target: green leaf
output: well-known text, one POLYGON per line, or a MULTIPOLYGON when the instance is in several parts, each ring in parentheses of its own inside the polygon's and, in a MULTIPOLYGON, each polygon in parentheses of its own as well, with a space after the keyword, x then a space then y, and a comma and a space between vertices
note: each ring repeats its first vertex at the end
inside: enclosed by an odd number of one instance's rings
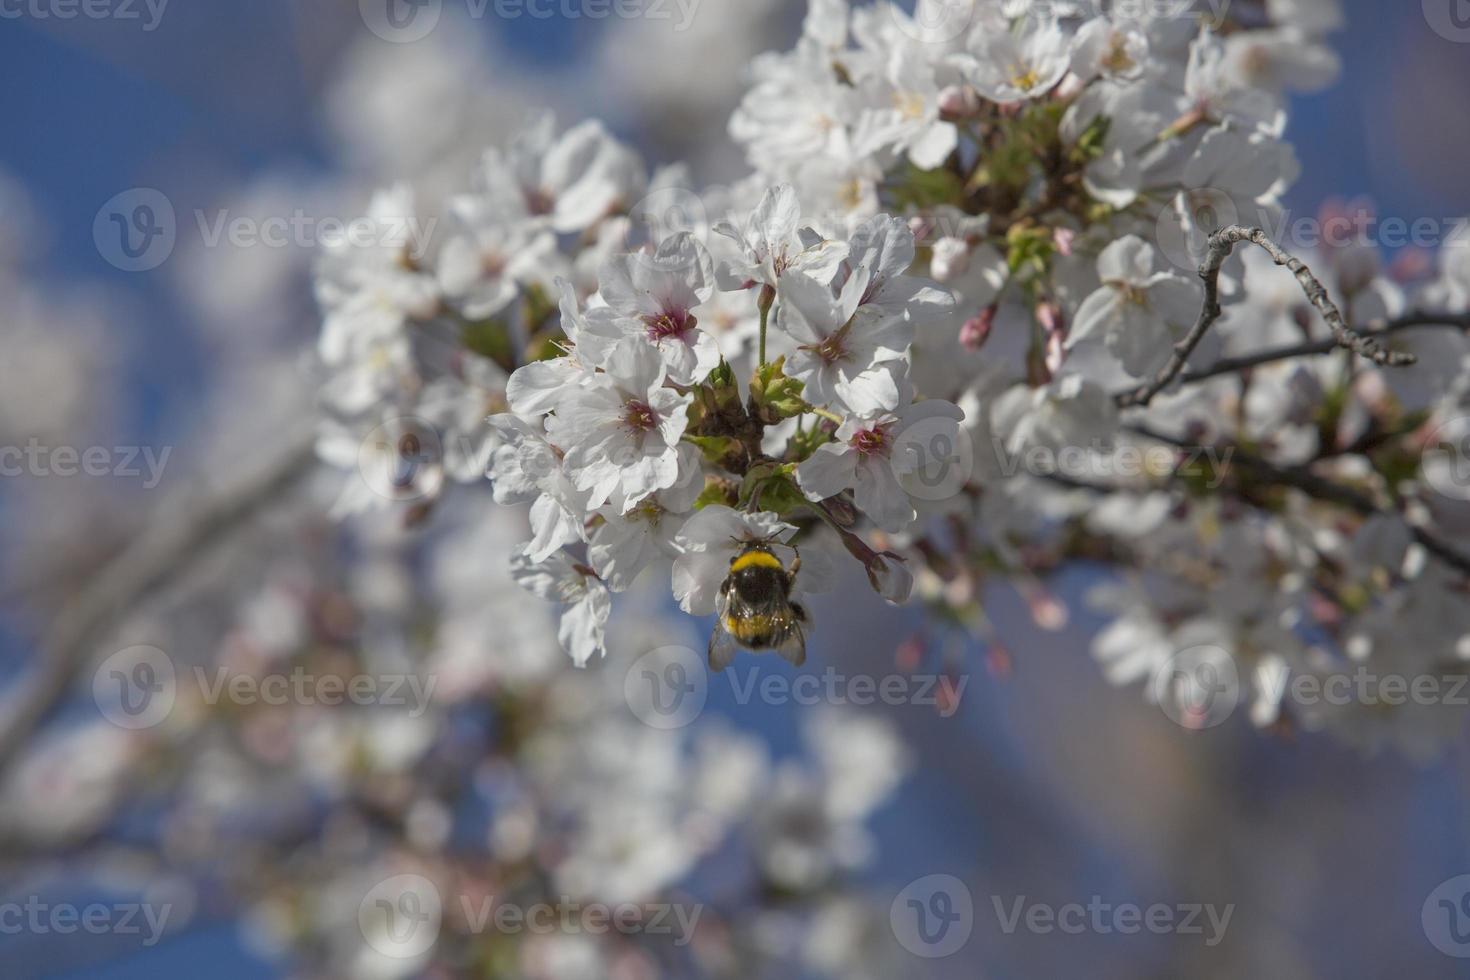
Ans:
POLYGON ((771 363, 758 368, 751 382, 751 399, 759 421, 769 425, 800 415, 810 408, 801 396, 805 384, 800 381, 784 376, 784 356, 771 363))
POLYGON ((739 441, 733 437, 723 436, 708 436, 685 434, 683 439, 699 448, 705 460, 710 464, 728 469, 730 460, 743 458, 744 451, 739 441))
POLYGON ((892 187, 894 202, 900 208, 908 206, 923 210, 946 204, 958 206, 963 203, 965 192, 964 182, 961 177, 950 170, 943 168, 924 170, 910 164, 892 187))
POLYGON ((513 362, 513 347, 509 326, 498 318, 478 321, 466 321, 463 327, 461 336, 466 348, 475 353, 503 365, 513 362))
POLYGON ((714 477, 709 477, 703 490, 695 502, 694 507, 696 511, 712 505, 736 506, 738 502, 738 495, 736 487, 729 481, 714 477))

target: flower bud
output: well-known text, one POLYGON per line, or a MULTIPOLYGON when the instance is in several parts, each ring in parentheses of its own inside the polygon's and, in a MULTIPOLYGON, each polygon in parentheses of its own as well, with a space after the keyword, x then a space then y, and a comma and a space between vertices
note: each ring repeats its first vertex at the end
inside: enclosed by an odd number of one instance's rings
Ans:
POLYGON ((1070 228, 1058 227, 1053 230, 1053 245, 1057 254, 1069 258, 1073 253, 1073 244, 1077 235, 1076 231, 1070 228))
POLYGON ((997 314, 997 306, 993 304, 984 309, 976 316, 966 321, 960 332, 960 342, 969 351, 978 351, 988 339, 992 331, 997 314))
POLYGON ((930 267, 931 276, 939 282, 950 282, 964 274, 969 266, 970 252, 969 247, 963 240, 953 237, 943 237, 934 244, 930 267))
POLYGON ((977 115, 982 107, 982 101, 975 89, 968 85, 951 85, 940 91, 938 98, 938 106, 943 117, 952 121, 968 119, 977 115))

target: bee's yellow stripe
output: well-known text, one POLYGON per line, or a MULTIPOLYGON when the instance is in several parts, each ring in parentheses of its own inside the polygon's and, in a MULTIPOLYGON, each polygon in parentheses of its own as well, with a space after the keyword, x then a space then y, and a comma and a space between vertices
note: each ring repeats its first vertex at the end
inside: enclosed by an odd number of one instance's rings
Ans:
POLYGON ((748 642, 755 638, 764 636, 769 633, 775 624, 771 616, 757 614, 739 618, 727 615, 725 619, 726 630, 743 642, 748 642))
POLYGON ((737 572, 750 567, 763 567, 775 569, 784 569, 781 561, 773 555, 767 552, 758 550, 751 550, 739 556, 730 567, 731 572, 737 572))

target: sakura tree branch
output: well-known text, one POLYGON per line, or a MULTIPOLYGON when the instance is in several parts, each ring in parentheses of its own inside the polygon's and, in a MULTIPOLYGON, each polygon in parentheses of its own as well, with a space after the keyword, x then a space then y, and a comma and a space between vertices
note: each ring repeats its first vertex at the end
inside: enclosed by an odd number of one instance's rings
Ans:
MULTIPOLYGON (((1365 492, 1323 478, 1302 467, 1284 467, 1237 446, 1231 445, 1231 463, 1252 471, 1271 484, 1297 489, 1313 498, 1337 504, 1366 517, 1386 512, 1365 492)), ((1428 551, 1465 576, 1470 577, 1470 557, 1420 526, 1408 524, 1413 539, 1428 551)), ((1129 425, 1129 430, 1150 439, 1180 448, 1192 448, 1191 444, 1142 425, 1129 425)))
POLYGON ((1292 256, 1271 240, 1262 229, 1232 225, 1210 235, 1207 255, 1198 272, 1204 283, 1205 297, 1199 317, 1186 336, 1175 344, 1169 361, 1149 383, 1114 397, 1119 408, 1144 407, 1183 373, 1189 357, 1222 314, 1219 298, 1219 276, 1224 263, 1240 242, 1250 242, 1264 249, 1278 266, 1285 266, 1298 280, 1309 303, 1320 312, 1333 334, 1328 349, 1347 349, 1380 365, 1392 366, 1414 363, 1413 355, 1385 350, 1373 337, 1358 332, 1349 327, 1323 285, 1302 261, 1292 256))
MULTIPOLYGON (((1339 347, 1335 339, 1330 338, 1291 345, 1283 345, 1247 355, 1222 359, 1206 368, 1181 372, 1179 379, 1181 384, 1193 383, 1223 375, 1237 373, 1259 366, 1280 361, 1329 353, 1339 347)), ((1449 313, 1415 312, 1390 321, 1378 329, 1365 333, 1369 338, 1377 339, 1415 328, 1450 328, 1470 332, 1470 313, 1449 313)))
POLYGON ((185 572, 210 546, 247 522, 313 467, 315 435, 309 433, 301 437, 263 472, 220 496, 180 508, 171 501, 120 554, 102 568, 73 599, 60 608, 41 642, 41 659, 31 676, 17 683, 17 693, 7 700, 5 716, 0 723, 0 775, 14 762, 30 735, 52 715, 64 698, 73 679, 92 652, 91 644, 110 624, 185 572), (185 512, 173 517, 176 508, 185 512))

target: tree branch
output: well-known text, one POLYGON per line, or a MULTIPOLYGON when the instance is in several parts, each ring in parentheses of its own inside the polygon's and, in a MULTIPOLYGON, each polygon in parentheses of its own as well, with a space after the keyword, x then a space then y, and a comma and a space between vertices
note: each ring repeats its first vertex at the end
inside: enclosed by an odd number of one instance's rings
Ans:
POLYGON ((59 707, 74 677, 92 651, 90 645, 111 621, 162 588, 193 564, 209 546, 245 523, 313 467, 315 433, 301 437, 264 472, 217 498, 201 502, 178 518, 162 516, 176 506, 167 502, 130 545, 93 577, 85 588, 59 610, 42 641, 42 660, 29 677, 17 683, 17 693, 6 699, 6 715, 0 723, 0 776, 15 760, 28 738, 59 707))
POLYGON ((1189 357, 1222 314, 1219 298, 1219 276, 1224 263, 1240 242, 1250 242, 1264 249, 1278 266, 1285 266, 1298 280, 1308 301, 1319 311, 1331 330, 1333 337, 1327 349, 1345 348, 1380 365, 1400 365, 1414 363, 1414 356, 1383 349, 1374 338, 1357 332, 1347 325, 1340 311, 1332 301, 1326 289, 1303 262, 1287 253, 1271 240, 1262 229, 1232 225, 1210 235, 1207 255, 1198 272, 1204 283, 1205 297, 1200 315, 1188 334, 1174 346, 1170 359, 1152 381, 1131 391, 1114 396, 1119 408, 1145 407, 1183 372, 1189 357))
MULTIPOLYGON (((1271 348, 1248 355, 1221 359, 1206 368, 1181 372, 1180 384, 1194 383, 1222 375, 1236 373, 1266 364, 1308 356, 1325 354, 1340 348, 1335 339, 1325 339, 1271 348)), ((1447 313, 1415 312, 1390 321, 1378 329, 1369 332, 1365 335, 1376 340, 1413 328, 1450 328, 1470 332, 1470 313, 1447 313)))
MULTIPOLYGON (((1305 468, 1280 466, 1232 444, 1230 459, 1232 465, 1239 465, 1254 471, 1273 484, 1297 489, 1316 499, 1332 502, 1365 516, 1387 513, 1367 494, 1320 477, 1305 468)), ((1406 522, 1415 541, 1431 553, 1462 574, 1470 577, 1470 557, 1432 534, 1426 529, 1406 522)), ((1175 447, 1192 448, 1192 444, 1141 425, 1128 425, 1128 429, 1137 434, 1175 447)))

